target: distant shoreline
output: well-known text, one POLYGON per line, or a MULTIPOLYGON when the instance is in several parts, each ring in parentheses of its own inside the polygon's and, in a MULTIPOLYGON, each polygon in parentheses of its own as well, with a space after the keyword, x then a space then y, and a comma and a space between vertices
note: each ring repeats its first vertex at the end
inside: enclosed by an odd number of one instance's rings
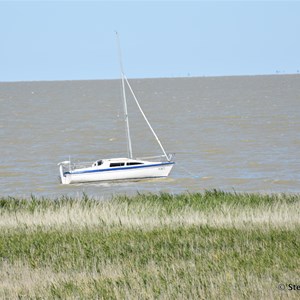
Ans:
MULTIPOLYGON (((205 78, 209 79, 214 78, 232 78, 239 77, 243 78, 254 77, 283 77, 300 76, 300 73, 293 73, 287 74, 283 73, 279 73, 277 74, 268 74, 236 75, 230 75, 208 76, 205 75, 201 76, 192 76, 164 77, 160 77, 138 78, 127 78, 130 80, 165 80, 186 79, 200 79, 205 78)), ((121 79, 117 78, 112 78, 106 79, 102 78, 104 79, 73 79, 51 80, 33 80, 5 81, 0 81, 0 84, 8 84, 29 83, 39 83, 66 82, 75 82, 98 81, 118 81, 121 79)))

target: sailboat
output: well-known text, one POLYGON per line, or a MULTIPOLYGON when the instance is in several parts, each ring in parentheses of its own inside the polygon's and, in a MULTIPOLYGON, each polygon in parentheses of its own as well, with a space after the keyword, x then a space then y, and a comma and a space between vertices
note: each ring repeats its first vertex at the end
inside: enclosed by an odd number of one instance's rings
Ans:
POLYGON ((64 184, 80 183, 106 181, 124 180, 141 179, 161 177, 167 177, 170 173, 175 163, 173 160, 173 154, 167 154, 158 137, 152 127, 143 111, 131 86, 123 70, 122 60, 120 43, 117 31, 116 34, 118 48, 121 74, 122 92, 123 96, 124 114, 126 129, 128 157, 118 158, 99 159, 90 164, 74 164, 69 160, 58 163, 61 183, 64 184), (155 138, 162 151, 162 155, 142 158, 133 158, 133 155, 128 115, 126 92, 125 86, 127 85, 140 112, 155 138))

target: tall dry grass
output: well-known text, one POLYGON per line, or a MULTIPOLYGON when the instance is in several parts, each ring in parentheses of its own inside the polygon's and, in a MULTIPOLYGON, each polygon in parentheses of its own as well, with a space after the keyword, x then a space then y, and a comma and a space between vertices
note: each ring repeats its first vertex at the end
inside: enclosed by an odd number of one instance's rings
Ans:
POLYGON ((117 227, 148 230, 163 226, 207 226, 223 228, 239 228, 260 227, 264 229, 275 228, 295 229, 299 225, 300 207, 300 202, 295 196, 275 195, 271 198, 267 195, 236 195, 215 191, 213 195, 207 191, 208 195, 196 194, 187 194, 174 196, 166 194, 157 195, 149 194, 128 198, 124 196, 114 198, 110 201, 101 201, 86 198, 72 199, 64 198, 53 200, 38 200, 33 197, 29 200, 9 199, 2 199, 2 207, 0 225, 1 230, 26 228, 28 230, 42 229, 47 230, 58 228, 65 230, 83 227, 99 227, 109 230, 113 227, 117 227), (222 197, 223 199, 214 200, 213 197, 222 197))
POLYGON ((84 194, 80 199, 62 198, 53 200, 32 198, 28 199, 0 198, 0 298, 6 299, 31 298, 51 299, 55 298, 68 299, 205 299, 279 299, 287 297, 294 299, 299 298, 299 291, 288 291, 288 284, 299 284, 300 256, 299 248, 300 244, 299 227, 300 195, 265 195, 224 193, 220 191, 208 191, 202 194, 183 194, 179 195, 161 194, 138 195, 134 197, 121 196, 105 201, 90 199, 84 194), (285 284, 286 290, 282 291, 278 289, 278 284, 285 284))

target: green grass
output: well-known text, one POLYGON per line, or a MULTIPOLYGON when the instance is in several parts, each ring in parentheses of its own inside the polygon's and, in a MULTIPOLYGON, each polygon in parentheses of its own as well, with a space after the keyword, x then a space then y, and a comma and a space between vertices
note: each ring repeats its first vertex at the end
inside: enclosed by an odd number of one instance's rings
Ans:
POLYGON ((38 199, 32 196, 30 199, 0 198, 0 299, 11 299, 149 299, 280 299, 285 298, 298 299, 299 291, 280 291, 277 284, 300 284, 300 219, 300 195, 278 195, 243 194, 227 193, 214 190, 199 194, 140 194, 132 197, 120 196, 104 201, 89 198, 84 194, 81 199, 72 199, 65 197, 58 199, 38 199))

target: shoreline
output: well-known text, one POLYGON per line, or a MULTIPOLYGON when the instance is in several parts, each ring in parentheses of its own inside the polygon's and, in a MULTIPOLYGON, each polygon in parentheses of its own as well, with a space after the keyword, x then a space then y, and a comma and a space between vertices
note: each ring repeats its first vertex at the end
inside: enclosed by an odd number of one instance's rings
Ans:
MULTIPOLYGON (((268 77, 289 77, 300 76, 300 74, 296 72, 297 73, 281 73, 259 74, 253 74, 231 75, 217 75, 213 76, 203 75, 188 76, 168 77, 157 77, 135 78, 128 78, 129 80, 138 81, 168 80, 187 79, 219 79, 234 78, 241 77, 239 78, 268 77)), ((101 78, 97 79, 64 79, 42 80, 30 80, 8 81, 0 81, 0 85, 3 84, 22 84, 29 83, 27 84, 34 83, 61 83, 90 82, 119 82, 121 78, 101 78)))

